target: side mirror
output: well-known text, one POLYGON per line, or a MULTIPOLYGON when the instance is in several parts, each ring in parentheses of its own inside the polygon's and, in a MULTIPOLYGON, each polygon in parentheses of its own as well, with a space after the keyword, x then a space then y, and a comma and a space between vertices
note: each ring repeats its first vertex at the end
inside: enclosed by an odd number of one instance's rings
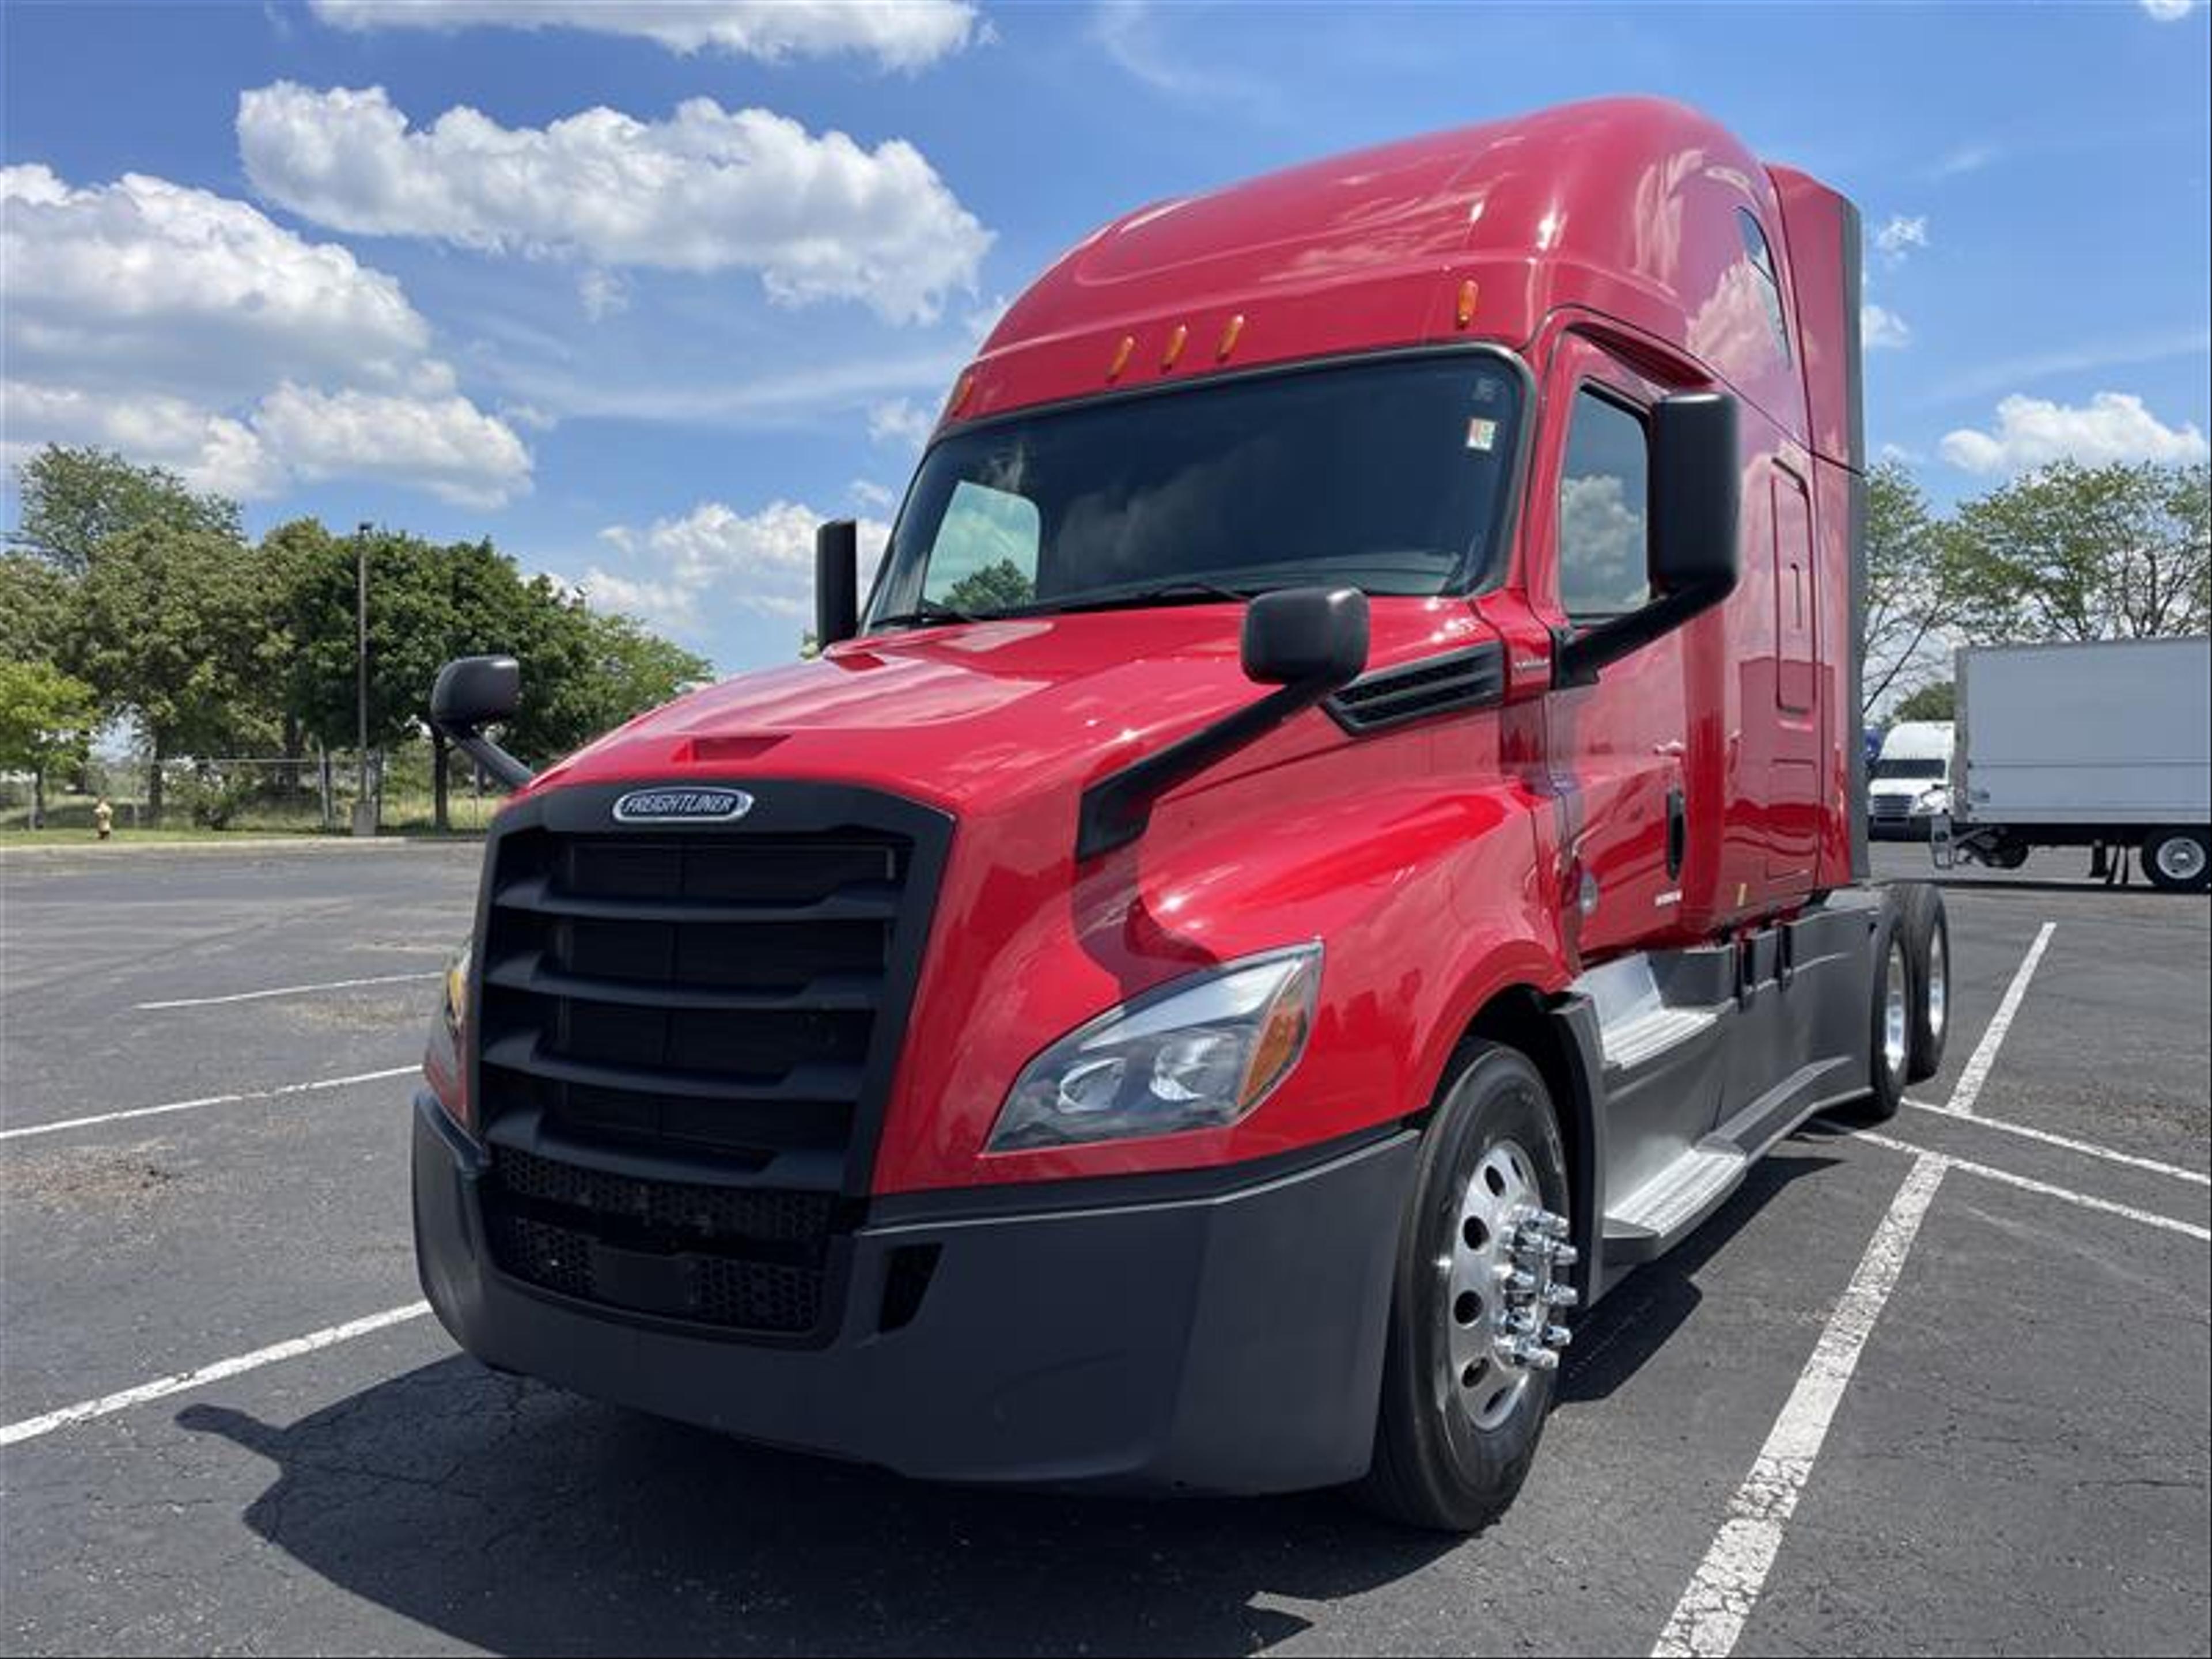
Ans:
POLYGON ((1366 667, 1370 639, 1368 597, 1358 589, 1309 587, 1273 591, 1254 597, 1246 609, 1241 639, 1241 663, 1247 677, 1261 684, 1319 686, 1321 696, 1346 684, 1366 667))
POLYGON ((823 648, 854 636, 858 631, 857 528, 853 520, 837 520, 823 522, 817 530, 816 542, 816 637, 818 647, 823 648))
POLYGON ((1739 536, 1741 481, 1735 399, 1723 394, 1698 393, 1665 398, 1652 410, 1647 568, 1652 599, 1644 605, 1579 634, 1559 650, 1554 682, 1562 686, 1592 684, 1601 668, 1652 641, 1726 599, 1737 585, 1741 569, 1739 536))
POLYGON ((481 726, 512 718, 520 703, 520 670, 513 656, 487 655, 460 658, 449 662, 439 672, 430 696, 431 723, 505 785, 516 788, 529 781, 533 774, 526 764, 482 735, 481 726))
POLYGON ((512 656, 488 655, 460 658, 448 662, 439 672, 433 689, 430 706, 433 720, 450 732, 460 728, 474 728, 510 719, 520 704, 520 673, 519 663, 512 656))
POLYGON ((1095 858, 1138 839, 1147 829, 1152 805, 1160 796, 1264 735, 1356 678, 1366 665, 1370 641, 1368 598, 1358 589, 1283 589, 1258 595, 1247 606, 1241 636, 1241 660, 1248 678, 1277 688, 1240 708, 1095 781, 1085 789, 1079 805, 1076 850, 1079 861, 1095 858))

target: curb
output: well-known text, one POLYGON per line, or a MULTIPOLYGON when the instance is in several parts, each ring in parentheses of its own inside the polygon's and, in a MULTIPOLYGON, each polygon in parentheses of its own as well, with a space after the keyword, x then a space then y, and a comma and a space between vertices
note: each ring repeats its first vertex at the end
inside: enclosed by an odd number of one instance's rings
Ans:
POLYGON ((236 852, 302 852, 329 854, 389 852, 397 849, 436 849, 458 846, 481 847, 483 837, 475 834, 451 834, 444 836, 383 836, 363 837, 307 836, 242 836, 230 840, 218 839, 134 842, 122 836, 107 842, 46 842, 11 848, 0 836, 0 860, 54 856, 99 859, 118 856, 137 858, 165 854, 198 854, 236 852))

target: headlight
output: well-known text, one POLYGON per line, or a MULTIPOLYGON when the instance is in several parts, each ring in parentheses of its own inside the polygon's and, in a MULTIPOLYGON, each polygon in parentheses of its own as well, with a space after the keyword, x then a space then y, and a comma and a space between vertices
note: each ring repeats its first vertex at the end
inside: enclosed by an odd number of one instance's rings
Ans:
POLYGON ((989 1151, 1002 1152, 1166 1133, 1234 1124, 1259 1105, 1297 1063, 1312 1026, 1322 959, 1322 947, 1316 943, 1249 957, 1172 984, 1109 1012, 1056 1042, 1030 1063, 1010 1091, 989 1142, 989 1151))
POLYGON ((467 1091, 465 1063, 471 947, 465 945, 447 966, 443 978, 440 1009, 434 1019, 422 1063, 426 1079, 450 1118, 465 1131, 472 1127, 467 1091))
POLYGON ((1913 815, 1932 815, 1947 811, 1949 805, 1949 792, 1947 787, 1937 786, 1923 792, 1916 799, 1911 810, 1913 815))

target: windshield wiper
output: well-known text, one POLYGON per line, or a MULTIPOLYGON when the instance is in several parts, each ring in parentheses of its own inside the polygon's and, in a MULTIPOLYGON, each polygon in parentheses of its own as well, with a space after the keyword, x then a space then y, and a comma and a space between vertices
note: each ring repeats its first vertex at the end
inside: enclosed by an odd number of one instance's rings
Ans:
POLYGON ((918 602, 914 609, 872 619, 871 628, 928 625, 945 623, 973 623, 986 619, 980 616, 925 598, 918 602))
POLYGON ((1106 591, 1041 607, 1040 611, 1068 612, 1113 609, 1173 602, 1202 603, 1210 602, 1244 603, 1255 590, 1239 590, 1201 580, 1180 579, 1139 588, 1106 591))

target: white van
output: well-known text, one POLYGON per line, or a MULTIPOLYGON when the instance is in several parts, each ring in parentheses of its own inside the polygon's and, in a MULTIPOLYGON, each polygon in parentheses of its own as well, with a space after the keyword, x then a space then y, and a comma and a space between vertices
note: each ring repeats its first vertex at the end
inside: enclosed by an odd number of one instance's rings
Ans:
POLYGON ((1875 838, 1928 839, 1934 817, 1950 809, 1950 776, 1954 743, 1954 724, 1949 721, 1909 721, 1899 723, 1887 733, 1869 777, 1869 833, 1875 838))

